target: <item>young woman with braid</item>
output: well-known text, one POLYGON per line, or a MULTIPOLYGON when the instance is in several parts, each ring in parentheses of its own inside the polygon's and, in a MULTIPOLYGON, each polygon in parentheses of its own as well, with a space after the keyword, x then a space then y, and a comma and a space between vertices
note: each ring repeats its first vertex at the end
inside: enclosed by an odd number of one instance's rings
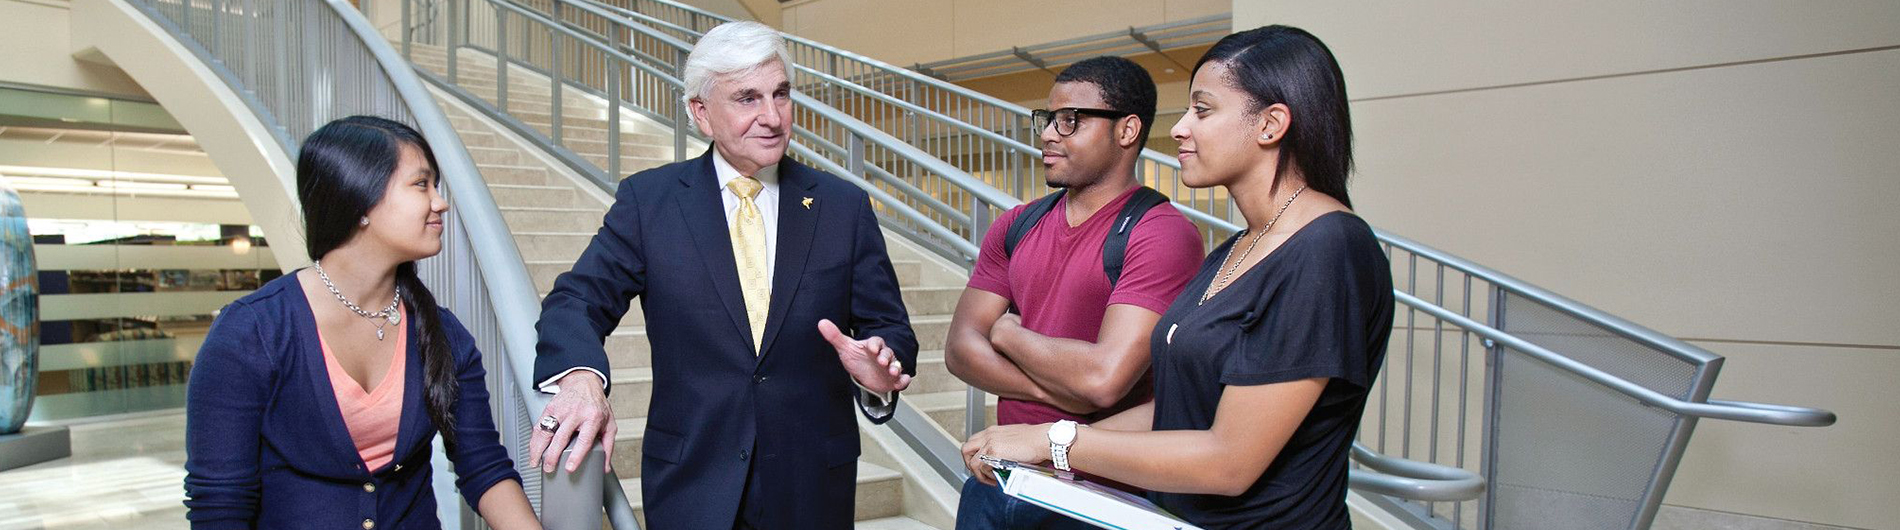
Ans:
POLYGON ((306 138, 298 156, 297 182, 309 255, 316 264, 279 278, 222 309, 200 351, 188 385, 186 507, 193 528, 439 528, 431 470, 432 440, 439 432, 455 469, 457 489, 495 529, 540 528, 491 420, 482 364, 472 336, 417 278, 416 261, 440 252, 446 203, 439 193, 437 167, 428 143, 412 128, 390 120, 356 115, 329 123, 306 138))

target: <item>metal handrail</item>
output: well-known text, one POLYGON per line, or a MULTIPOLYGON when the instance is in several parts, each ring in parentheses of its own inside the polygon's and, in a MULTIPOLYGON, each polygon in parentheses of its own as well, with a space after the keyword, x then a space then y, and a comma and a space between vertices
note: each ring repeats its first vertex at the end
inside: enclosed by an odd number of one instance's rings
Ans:
MULTIPOLYGON (((338 114, 352 112, 405 113, 429 142, 451 207, 452 225, 442 255, 424 261, 425 276, 444 308, 475 306, 480 314, 457 313, 482 342, 501 346, 486 353, 500 356, 507 363, 497 376, 513 380, 527 406, 545 405, 545 398, 532 388, 533 359, 538 301, 528 271, 501 215, 460 137, 410 66, 357 8, 342 0, 321 0, 312 12, 303 3, 273 3, 264 11, 258 3, 221 0, 164 7, 159 0, 132 0, 128 2, 184 42, 234 90, 248 95, 244 103, 269 127, 286 152, 296 153, 298 137, 338 114), (306 65, 316 65, 292 39, 292 19, 298 19, 305 40, 317 38, 318 29, 339 26, 349 35, 343 46, 358 46, 388 84, 353 88, 352 98, 301 105, 291 97, 287 84, 293 79, 282 62, 296 56, 306 65), (275 40, 276 62, 275 72, 258 72, 250 49, 233 49, 232 39, 255 43, 275 40), (465 291, 441 283, 457 281, 428 274, 445 269, 472 275, 481 288, 465 291), (211 30, 205 36, 195 31, 207 16, 211 30), (275 79, 274 90, 261 90, 250 82, 267 83, 275 79), (226 61, 226 53, 248 59, 236 64, 226 61), (257 28, 250 25, 269 19, 276 27, 257 28), (223 31, 227 20, 238 27, 223 31), (181 20, 174 20, 167 10, 176 11, 181 20), (392 101, 380 92, 394 93, 392 101), (208 45, 197 40, 208 36, 208 45)), ((401 30, 405 35, 414 29, 405 25, 401 30)))
MULTIPOLYGON (((1720 400, 1690 401, 1664 395, 1455 313, 1395 289, 1399 302, 1550 363, 1650 405, 1684 415, 1798 426, 1819 426, 1833 423, 1833 414, 1819 409, 1720 400)), ((1412 252, 1550 307, 1559 312, 1685 360, 1704 363, 1719 360, 1719 356, 1478 265, 1384 231, 1375 231, 1381 243, 1412 252)), ((1370 491, 1423 500, 1467 500, 1474 479, 1482 492, 1482 481, 1470 472, 1382 456, 1360 446, 1353 457, 1368 469, 1417 472, 1415 477, 1385 477, 1359 471, 1359 484, 1370 491), (1396 461, 1434 467, 1394 467, 1396 461)), ((908 162, 917 163, 986 206, 1006 210, 1022 203, 1018 197, 1001 191, 888 134, 800 92, 798 103, 831 123, 851 123, 852 139, 891 150, 908 162)), ((958 252, 974 256, 974 244, 904 205, 902 200, 868 184, 871 176, 887 177, 855 155, 851 163, 865 165, 850 169, 801 144, 793 149, 825 169, 867 178, 856 182, 882 204, 902 206, 892 212, 956 247, 958 252)), ((942 114, 900 98, 803 65, 792 66, 822 82, 944 123, 1020 153, 1039 151, 1009 137, 942 114)), ((620 26, 656 39, 678 50, 690 49, 685 42, 648 26, 658 26, 695 37, 699 32, 627 9, 579 0, 555 0, 599 15, 602 10, 618 13, 625 19, 613 18, 620 26)), ((985 102, 1024 118, 1029 110, 955 85, 786 34, 787 39, 837 54, 841 57, 881 67, 889 74, 985 102)), ((1192 219, 1213 230, 1232 234, 1241 228, 1225 217, 1177 202, 1175 206, 1192 219)), ((1142 151, 1143 162, 1179 172, 1179 161, 1151 150, 1142 151)), ((851 149, 830 143, 806 130, 800 134, 835 154, 851 149)), ((967 216, 971 236, 979 233, 981 218, 967 216)), ((923 204, 940 211, 952 208, 937 201, 923 204)), ((698 10, 665 0, 647 0, 694 11, 698 10)), ((916 196, 916 190, 899 188, 903 194, 916 196)))
MULTIPOLYGON (((1351 470, 1350 479, 1356 487, 1419 500, 1469 500, 1482 492, 1483 478, 1465 470, 1387 457, 1359 446, 1353 456, 1367 455, 1379 459, 1365 463, 1367 468, 1351 470), (1387 474, 1383 470, 1397 470, 1403 474, 1387 474)), ((802 108, 846 129, 852 137, 889 150, 906 160, 942 177, 989 207, 1006 211, 1022 204, 1020 199, 989 186, 950 164, 799 91, 794 91, 794 101, 802 108)), ((979 253, 976 244, 929 220, 901 200, 870 184, 867 171, 856 171, 834 162, 798 142, 793 142, 792 151, 811 160, 822 169, 836 173, 855 175, 859 179, 846 179, 872 195, 874 199, 970 256, 979 253)), ((900 437, 925 455, 939 475, 955 484, 968 476, 962 469, 955 445, 947 439, 935 439, 912 432, 918 428, 899 422, 900 437)), ((638 24, 628 24, 629 29, 651 35, 653 31, 638 24)), ((563 3, 587 5, 587 0, 555 0, 563 3)), ((1223 222, 1187 208, 1191 213, 1215 222, 1223 222)))
MULTIPOLYGON (((502 215, 459 135, 411 67, 355 8, 343 0, 322 0, 337 12, 375 56, 416 120, 417 124, 434 149, 442 178, 453 191, 451 204, 467 231, 482 281, 487 289, 507 351, 503 353, 516 374, 532 374, 536 337, 532 322, 538 320, 539 303, 529 273, 502 215)), ((536 411, 546 405, 547 398, 535 388, 531 377, 514 377, 524 399, 536 411)))
POLYGON ((1688 401, 1664 394, 1482 323, 1403 292, 1394 292, 1397 301, 1508 347, 1523 352, 1540 361, 1652 406, 1680 415, 1775 425, 1817 427, 1831 425, 1837 420, 1835 414, 1825 410, 1803 407, 1722 400, 1688 401))
MULTIPOLYGON (((989 186, 958 168, 851 116, 796 90, 794 100, 803 108, 808 109, 851 134, 862 137, 871 144, 889 150, 900 158, 945 179, 990 207, 1006 210, 1022 203, 1020 199, 989 186)), ((504 7, 525 17, 531 21, 585 41, 587 46, 618 57, 678 88, 683 88, 683 82, 657 67, 641 62, 649 58, 635 56, 621 48, 619 43, 598 43, 599 35, 577 30, 564 23, 557 23, 541 14, 514 4, 498 0, 487 0, 492 4, 504 7)), ((677 51, 689 52, 692 45, 645 25, 624 20, 620 15, 631 13, 620 8, 587 0, 552 0, 560 5, 571 6, 605 18, 642 36, 655 39, 677 51)), ((968 251, 966 257, 975 257, 975 245, 950 243, 968 251)), ((964 237, 948 232, 938 233, 953 236, 955 241, 962 241, 964 237)), ((927 217, 917 216, 913 220, 930 224, 927 217)), ((894 197, 886 196, 892 205, 903 202, 894 197)), ((804 69, 816 75, 824 74, 804 69)), ((858 87, 868 93, 875 92, 858 87)))
MULTIPOLYGON (((1040 153, 1041 149, 997 132, 946 115, 918 104, 800 64, 793 67, 827 84, 857 94, 866 96, 994 143, 1005 149, 1031 155, 1040 153)), ((883 74, 947 92, 1022 119, 1029 119, 1032 113, 1028 108, 930 76, 784 32, 779 32, 783 38, 843 59, 868 65, 883 74)), ((596 14, 606 11, 626 17, 613 19, 626 27, 661 39, 670 46, 682 49, 689 45, 661 31, 645 27, 650 23, 697 38, 702 33, 634 10, 594 0, 554 0, 564 4, 581 6, 596 14)), ((1234 233, 1240 228, 1224 218, 1171 197, 1175 206, 1191 219, 1216 230, 1234 233)), ((733 19, 670 0, 642 0, 663 5, 713 20, 725 22, 733 19)), ((1179 160, 1151 149, 1143 149, 1140 156, 1143 161, 1176 171, 1180 170, 1179 160)))
MULTIPOLYGON (((972 257, 978 249, 960 235, 937 223, 896 197, 870 183, 873 171, 860 154, 865 146, 876 146, 926 171, 943 175, 955 182, 978 184, 965 191, 983 201, 1013 208, 1016 198, 984 186, 955 167, 802 93, 794 92, 794 101, 806 111, 822 118, 849 134, 853 146, 847 147, 825 143, 832 157, 803 142, 792 141, 792 150, 821 168, 834 173, 861 177, 844 179, 863 189, 885 208, 885 214, 903 218, 972 257), (852 162, 847 166, 831 159, 836 155, 849 156, 852 162)), ((675 89, 683 89, 683 82, 658 66, 647 64, 651 57, 639 57, 615 45, 596 41, 598 37, 514 4, 496 0, 488 0, 490 4, 509 11, 522 20, 581 41, 586 46, 639 69, 675 89)), ((949 438, 909 437, 919 451, 928 454, 957 454, 956 445, 949 438)), ((610 512, 632 512, 617 481, 604 481, 606 506, 610 512)), ((685 51, 691 46, 635 24, 628 29, 685 51)), ((919 413, 903 402, 898 403, 900 417, 922 417, 919 413)), ((557 0, 573 7, 603 14, 589 4, 557 0)), ((532 354, 510 359, 524 363, 532 374, 532 354)), ((915 430, 914 422, 898 422, 899 431, 908 426, 915 430)), ((533 322, 535 315, 528 315, 522 322, 533 322)), ((676 124, 676 135, 683 124, 676 124)), ((533 351, 531 342, 527 351, 533 351)))
POLYGON ((1350 470, 1348 481, 1351 489, 1413 500, 1446 502, 1476 499, 1486 490, 1485 480, 1476 473, 1460 468, 1391 457, 1379 453, 1355 441, 1350 448, 1352 460, 1376 472, 1365 472, 1361 469, 1350 470))

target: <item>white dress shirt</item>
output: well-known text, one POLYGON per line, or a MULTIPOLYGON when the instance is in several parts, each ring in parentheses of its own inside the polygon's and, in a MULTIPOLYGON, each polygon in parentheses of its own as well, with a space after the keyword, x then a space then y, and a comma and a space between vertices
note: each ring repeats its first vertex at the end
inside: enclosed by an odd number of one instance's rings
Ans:
MULTIPOLYGON (((753 197, 754 206, 759 210, 764 223, 766 267, 766 276, 769 282, 774 277, 779 213, 779 193, 778 164, 761 168, 752 176, 763 184, 761 191, 753 197)), ((746 177, 735 168, 715 149, 711 156, 715 172, 715 178, 720 187, 719 192, 729 234, 736 223, 742 199, 727 186, 732 180, 746 177)), ((601 376, 604 388, 611 383, 603 374, 589 367, 574 367, 559 373, 537 385, 542 391, 550 394, 559 392, 558 380, 576 370, 586 370, 601 376)), ((892 396, 869 391, 859 384, 866 398, 865 408, 875 413, 890 405, 892 396)))

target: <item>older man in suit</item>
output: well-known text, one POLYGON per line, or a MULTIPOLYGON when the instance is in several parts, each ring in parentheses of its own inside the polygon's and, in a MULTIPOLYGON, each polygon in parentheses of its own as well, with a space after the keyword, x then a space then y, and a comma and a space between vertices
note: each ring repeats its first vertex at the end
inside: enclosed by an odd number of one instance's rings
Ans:
POLYGON ((753 22, 734 22, 710 30, 698 43, 685 64, 686 104, 696 126, 714 142, 701 157, 633 174, 621 182, 602 226, 571 271, 560 276, 542 305, 535 378, 556 397, 540 419, 530 454, 550 471, 571 439, 577 449, 564 465, 572 472, 595 439, 611 448, 616 428, 605 396, 608 368, 603 343, 637 296, 645 313, 654 380, 641 464, 644 508, 651 528, 850 528, 859 442, 852 404, 875 423, 890 419, 898 392, 909 384, 917 345, 868 195, 848 182, 785 157, 793 122, 788 53, 776 30, 753 22))

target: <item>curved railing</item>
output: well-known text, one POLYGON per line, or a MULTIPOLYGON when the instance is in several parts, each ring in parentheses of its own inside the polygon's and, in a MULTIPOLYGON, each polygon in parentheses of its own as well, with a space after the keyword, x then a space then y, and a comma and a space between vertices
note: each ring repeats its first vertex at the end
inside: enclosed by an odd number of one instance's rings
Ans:
MULTIPOLYGON (((491 376, 489 387, 501 412, 496 419, 531 498, 539 502, 543 475, 525 458, 529 411, 540 411, 547 398, 531 387, 538 302, 523 260, 478 170, 457 134, 413 70, 353 6, 341 0, 125 0, 174 36, 215 71, 271 130, 287 153, 296 153, 301 139, 333 119, 356 114, 376 115, 413 125, 430 141, 448 202, 441 254, 419 262, 418 271, 441 305, 451 310, 475 337, 491 376)), ((451 501, 442 503, 444 522, 454 527, 468 513, 452 491, 437 491, 451 501)), ((449 465, 438 456, 436 473, 451 473, 449 465)), ((568 514, 547 514, 556 521, 568 514)))
MULTIPOLYGON (((1020 199, 975 179, 958 167, 801 91, 795 91, 794 98, 801 111, 791 155, 821 169, 858 178, 846 179, 870 193, 885 225, 936 245, 940 253, 967 267, 977 254, 977 242, 995 214, 1022 204, 1020 199), (953 190, 969 209, 954 207, 916 186, 917 175, 923 175, 953 190), (955 217, 958 222, 947 226, 944 217, 955 217)), ((483 0, 494 11, 496 32, 491 47, 474 46, 496 58, 498 72, 503 65, 543 74, 569 88, 551 89, 551 107, 559 108, 560 90, 591 88, 585 76, 571 73, 561 57, 574 58, 577 50, 600 55, 614 85, 624 72, 637 81, 654 80, 669 99, 644 101, 628 97, 632 111, 670 126, 679 123, 677 98, 682 85, 675 75, 691 45, 644 25, 623 20, 624 12, 580 0, 551 0, 533 9, 521 3, 483 0), (535 36, 551 40, 543 52, 507 47, 511 34, 531 34, 537 28, 545 32, 535 36), (535 58, 548 61, 536 66, 535 58)), ((934 471, 951 484, 958 484, 967 476, 954 441, 945 437, 922 415, 903 403, 892 426, 901 439, 929 461, 934 471)), ((1482 480, 1467 472, 1447 468, 1434 475, 1399 476, 1356 470, 1353 484, 1397 493, 1424 491, 1427 499, 1465 494, 1469 482, 1482 480)), ((494 102, 480 97, 464 98, 501 120, 512 119, 501 107, 507 98, 500 82, 494 102)), ((583 166, 576 168, 599 176, 603 186, 614 169, 583 166)), ((674 126, 675 145, 680 145, 689 131, 674 126)), ((801 74, 823 78, 823 74, 796 65, 801 74)), ((613 86, 605 86, 601 94, 625 94, 613 86)), ((553 145, 554 134, 532 134, 553 145)), ((1391 466, 1398 471, 1418 471, 1420 467, 1391 466)), ((470 27, 488 27, 489 20, 481 20, 470 27)), ((458 20, 457 11, 451 11, 448 20, 458 20)), ((618 107, 610 108, 608 116, 617 115, 618 107)), ((488 40, 476 35, 471 42, 488 40)))
MULTIPOLYGON (((1512 526, 1499 505, 1611 497, 1621 502, 1590 521, 1608 528, 1646 527, 1654 515, 1698 417, 1801 426, 1832 424, 1833 415, 1822 410, 1709 399, 1721 357, 1494 271, 1386 232, 1377 233, 1393 264, 1402 319, 1356 446, 1354 488, 1381 497, 1389 509, 1453 525, 1512 526), (1595 467, 1633 466, 1641 470, 1597 481, 1616 485, 1609 494, 1567 478, 1523 472, 1565 460, 1562 448, 1591 443, 1605 433, 1567 436, 1499 426, 1530 422, 1526 410, 1555 411, 1604 422, 1647 452, 1595 462, 1595 467), (1587 385, 1527 387, 1505 382, 1541 377, 1587 385), (1466 504, 1477 485, 1486 502, 1466 504), (1420 282, 1420 264, 1435 283, 1420 282), (1430 370, 1418 365, 1429 350, 1430 370)), ((1025 109, 948 83, 789 35, 792 43, 801 114, 793 154, 823 169, 859 177, 858 184, 872 193, 884 223, 967 267, 995 215, 1043 193, 1025 109)), ((507 60, 536 54, 506 45, 510 18, 542 25, 550 43, 539 56, 555 67, 535 71, 552 78, 557 112, 562 86, 592 87, 568 50, 585 47, 600 55, 618 80, 636 69, 657 81, 657 90, 628 91, 623 84, 597 93, 634 103, 635 111, 671 125, 678 123, 677 73, 692 40, 723 18, 664 0, 637 0, 631 10, 580 0, 537 0, 498 8, 496 45, 484 48, 477 38, 448 43, 488 51, 499 64, 534 70, 537 62, 507 60), (657 92, 667 97, 641 104, 636 99, 657 92)), ((1137 170, 1144 183, 1169 192, 1182 212, 1200 225, 1207 245, 1237 231, 1238 210, 1216 189, 1182 191, 1177 160, 1149 150, 1137 170)), ((965 415, 967 432, 982 427, 983 396, 972 390, 965 415)), ((926 456, 943 451, 925 436, 906 436, 926 456)), ((947 480, 961 477, 960 466, 936 465, 947 480)), ((676 146, 683 144, 689 128, 673 127, 676 146)))
MULTIPOLYGON (((791 34, 784 33, 799 74, 793 80, 799 89, 940 159, 950 161, 985 184, 1026 201, 1053 191, 1045 185, 1038 136, 1031 123, 1030 109, 943 80, 791 34)), ((1167 193, 1183 212, 1201 225, 1207 248, 1234 231, 1228 227, 1241 219, 1222 189, 1194 189, 1181 185, 1178 162, 1171 156, 1145 148, 1136 175, 1145 184, 1167 193)), ((629 9, 591 0, 587 1, 633 22, 649 26, 675 40, 692 43, 706 30, 731 19, 670 0, 633 0, 629 9)), ((940 215, 934 218, 964 234, 979 233, 985 228, 974 226, 983 216, 940 215)), ((910 178, 913 185, 925 189, 955 186, 926 176, 910 178)), ((969 213, 976 205, 949 200, 954 210, 969 213)), ((1166 126, 1157 123, 1151 134, 1166 135, 1166 126)), ((635 41, 632 45, 646 47, 655 44, 635 41)), ((901 163, 891 169, 902 175, 901 163)))
MULTIPOLYGON (((1518 418, 1517 405, 1564 397, 1603 402, 1588 410, 1551 409, 1607 417, 1640 417, 1648 409, 1666 412, 1669 419, 1621 436, 1640 440, 1655 450, 1647 457, 1626 459, 1649 471, 1603 479, 1633 493, 1619 510, 1597 510, 1605 527, 1645 527, 1652 520, 1697 418, 1710 418, 1789 426, 1824 426, 1834 423, 1833 413, 1811 408, 1708 399, 1722 360, 1720 356, 1498 272, 1381 230, 1377 235, 1393 259, 1395 277, 1405 280, 1394 292, 1405 317, 1379 387, 1379 399, 1369 406, 1363 440, 1377 444, 1377 452, 1360 445, 1354 453, 1361 464, 1374 469, 1421 471, 1373 458, 1388 449, 1387 430, 1397 430, 1398 454, 1409 458, 1415 447, 1431 462, 1445 461, 1515 489, 1556 491, 1581 499, 1604 493, 1572 480, 1515 473, 1506 468, 1548 467, 1562 452, 1547 449, 1544 461, 1511 461, 1511 445, 1557 447, 1591 443, 1592 436, 1543 437, 1533 444, 1515 440, 1528 437, 1494 429, 1469 437, 1472 417, 1482 414, 1493 423, 1518 418), (1496 384, 1501 377, 1547 377, 1510 374, 1525 362, 1556 370, 1553 377, 1586 380, 1592 387, 1561 392, 1496 384), (1473 345, 1477 345, 1492 368, 1479 387, 1483 411, 1472 403, 1473 345), (1444 376, 1446 356, 1453 342, 1446 334, 1458 338, 1457 400, 1447 403, 1454 379, 1444 376), (1432 359, 1431 378, 1418 388, 1418 357, 1429 347, 1432 359), (1427 285, 1418 281, 1421 262, 1437 282, 1427 285), (1400 399, 1391 399, 1390 386, 1404 385, 1400 399), (1649 373, 1628 369, 1632 365, 1649 367, 1649 373), (1429 405, 1413 401, 1429 394, 1429 405)), ((904 133, 901 137, 1024 200, 1047 191, 1032 182, 1041 166, 1015 157, 1035 157, 1034 134, 1026 128, 1028 110, 960 86, 788 34, 800 72, 800 87, 865 121, 904 133)), ((1238 210, 1217 190, 1182 190, 1177 159, 1145 149, 1137 173, 1144 184, 1169 192, 1182 212, 1201 225, 1207 245, 1238 230, 1238 210)), ((669 0, 634 0, 632 9, 617 9, 627 20, 648 24, 687 42, 726 18, 669 0)), ((1485 524, 1510 525, 1495 507, 1522 497, 1525 505, 1549 501, 1509 492, 1487 492, 1485 524)), ((1425 504, 1406 509, 1464 525, 1466 504, 1425 504)), ((981 428, 982 398, 971 391, 966 430, 981 428)), ((1400 495, 1394 490, 1380 493, 1423 500, 1457 500, 1400 495)), ((930 180, 910 179, 914 187, 931 188, 930 180)), ((970 215, 966 222, 987 222, 984 215, 970 215)), ((973 210, 952 201, 946 209, 973 210)), ((968 234, 979 235, 982 228, 966 225, 968 234)), ((1361 483, 1354 487, 1372 491, 1380 488, 1361 483)))

